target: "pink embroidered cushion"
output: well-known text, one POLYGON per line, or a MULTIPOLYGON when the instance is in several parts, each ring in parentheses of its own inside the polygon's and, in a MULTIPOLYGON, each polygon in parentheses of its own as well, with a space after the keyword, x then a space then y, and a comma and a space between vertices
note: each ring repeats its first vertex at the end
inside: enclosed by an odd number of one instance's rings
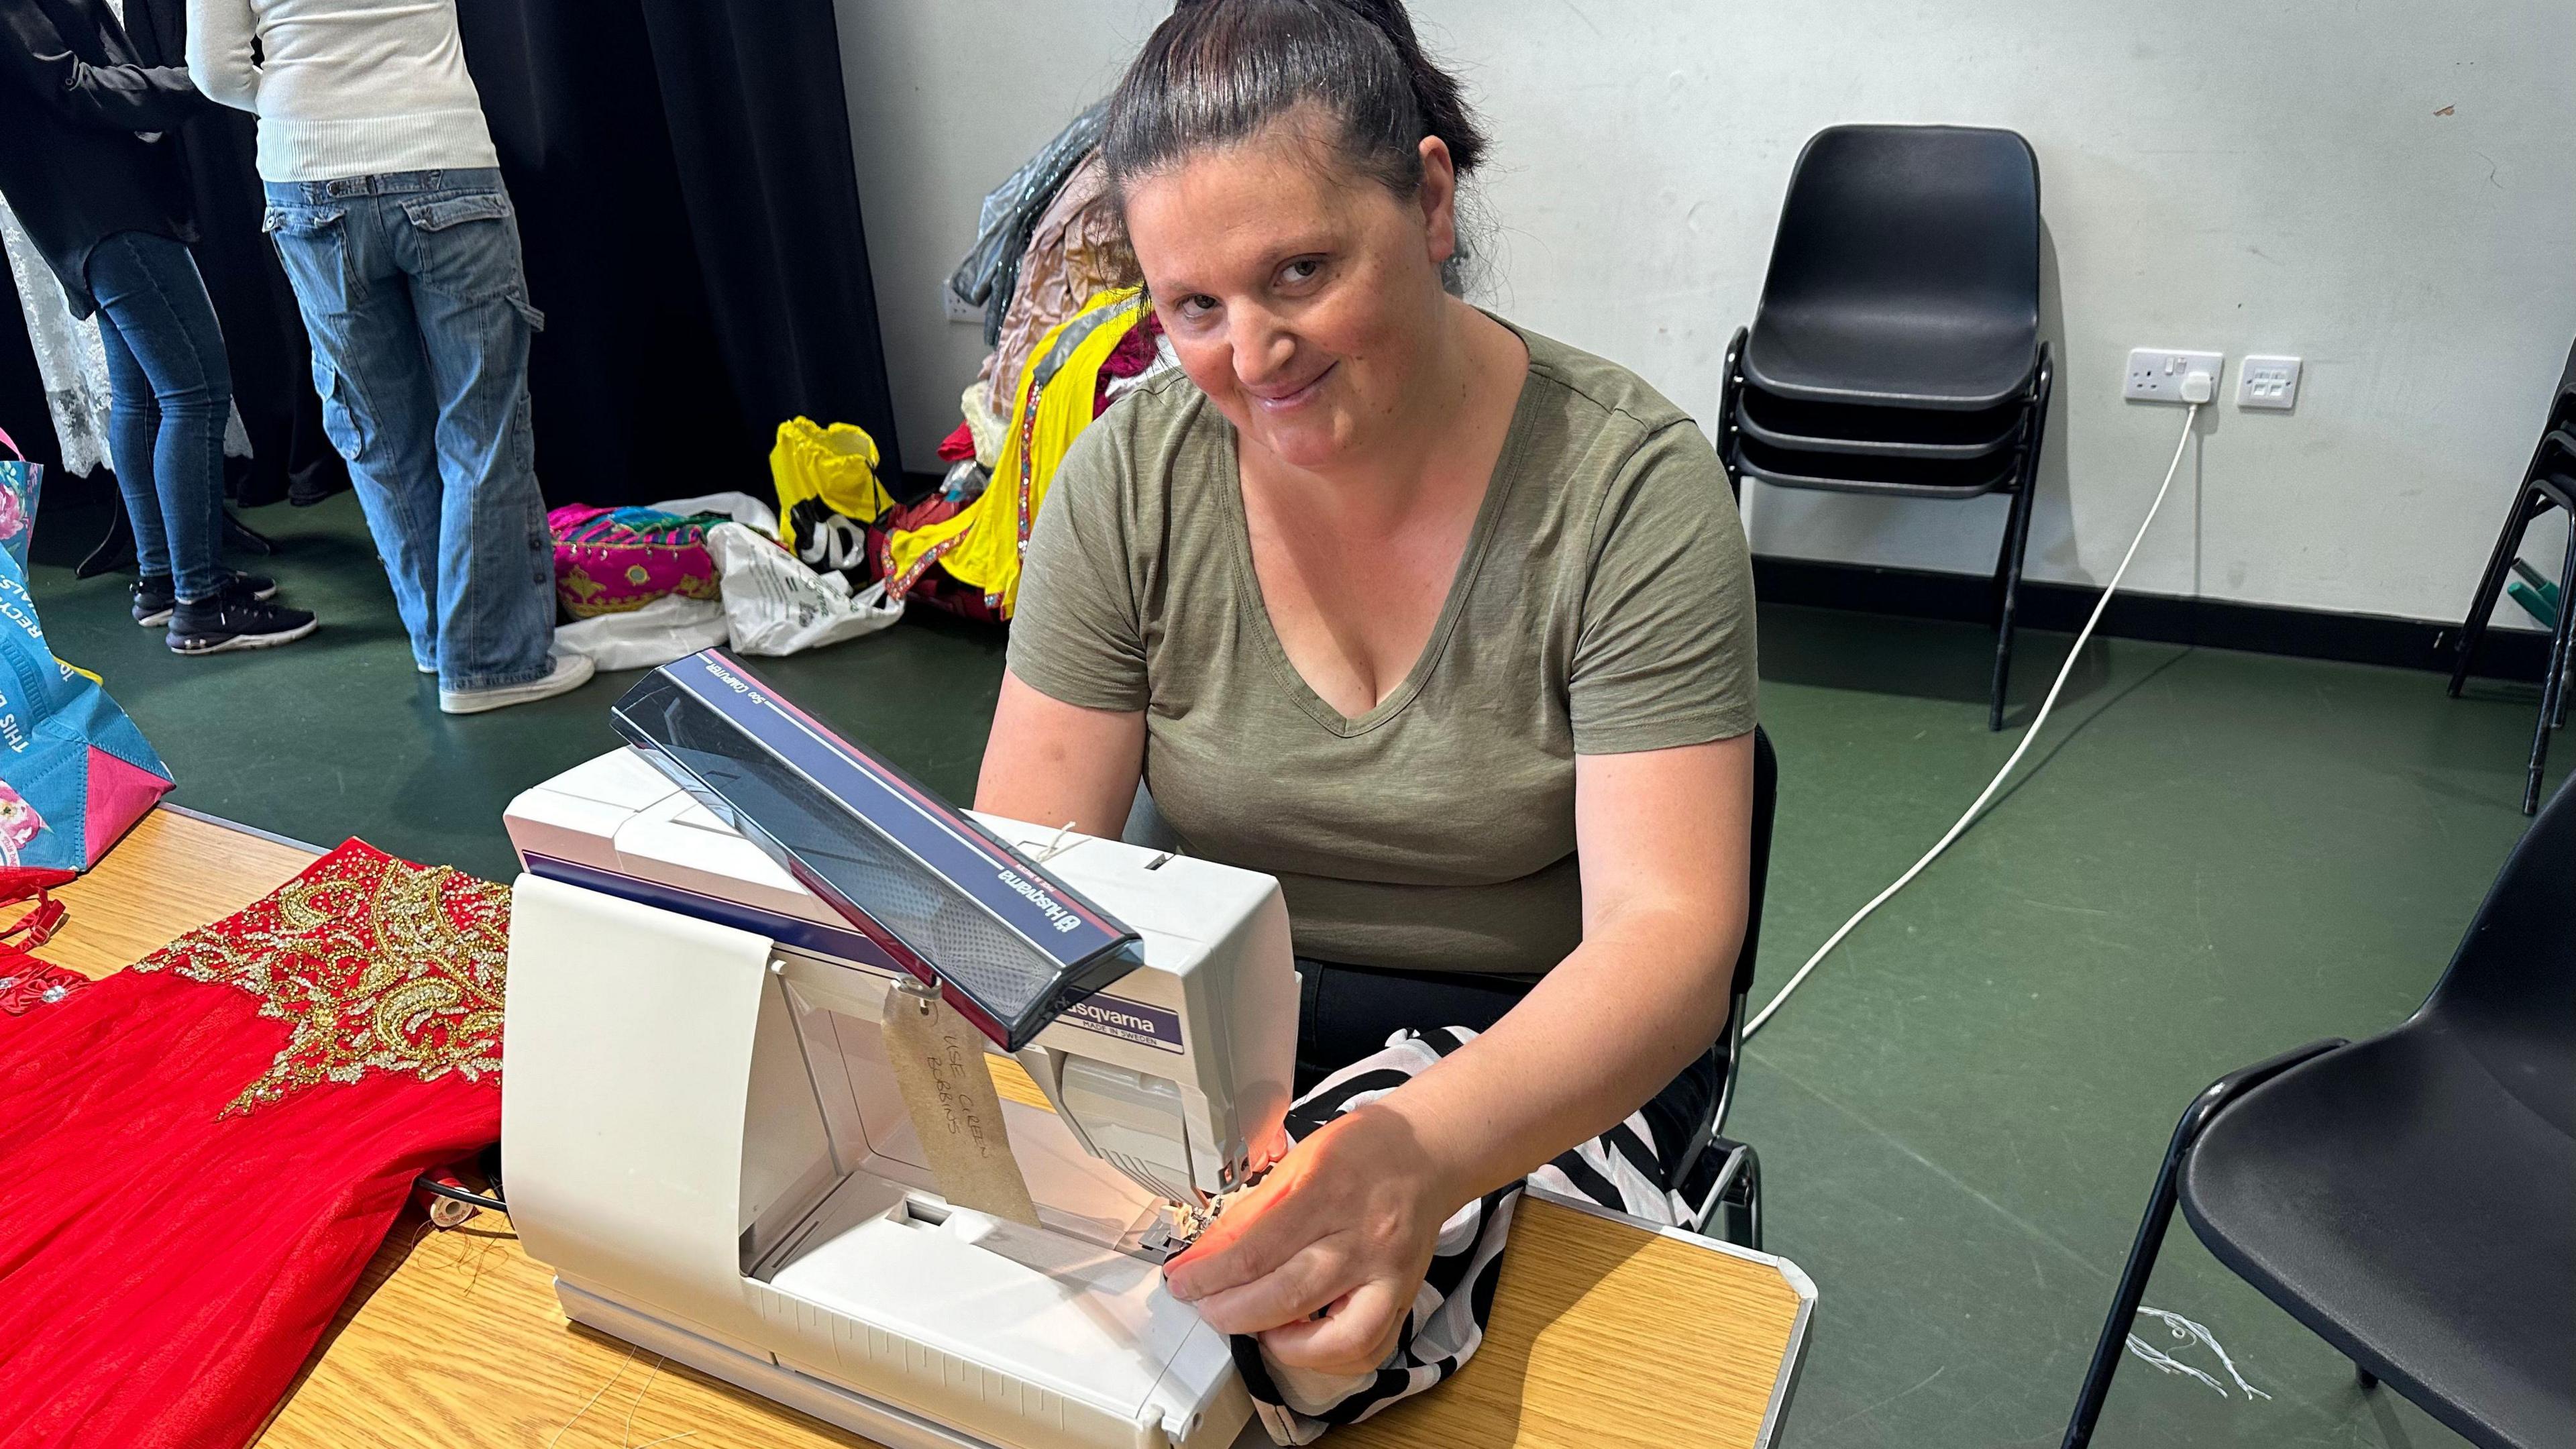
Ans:
POLYGON ((644 507, 607 508, 569 504, 548 514, 549 529, 555 541, 555 573, 559 598, 567 614, 577 619, 635 610, 671 593, 711 601, 719 596, 716 569, 705 545, 705 529, 726 519, 718 514, 679 516, 644 507))

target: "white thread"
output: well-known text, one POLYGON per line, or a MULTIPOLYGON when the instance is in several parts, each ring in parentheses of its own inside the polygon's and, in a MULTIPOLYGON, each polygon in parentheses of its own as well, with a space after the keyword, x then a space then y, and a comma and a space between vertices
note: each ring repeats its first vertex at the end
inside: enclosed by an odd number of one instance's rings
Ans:
POLYGON ((1042 849, 1032 857, 1034 863, 1043 864, 1068 847, 1065 843, 1065 836, 1073 830, 1076 822, 1068 820, 1056 833, 1047 846, 1042 849))
POLYGON ((548 1441, 547 1449, 553 1449, 573 1424, 579 1421, 608 1389, 621 1379, 625 1367, 630 1365, 636 1349, 630 1345, 628 1353, 613 1378, 602 1385, 572 1418, 567 1420, 548 1441))
MULTIPOLYGON (((2160 1319, 2177 1342, 2200 1341, 2215 1353, 2235 1383, 2250 1398, 2271 1399, 2271 1395, 2254 1387, 2246 1380, 2224 1348, 2205 1326, 2170 1311, 2141 1305, 2135 1313, 2160 1319)), ((2205 1384, 2225 1398, 2229 1396, 2226 1388, 2211 1375, 2173 1358, 2133 1332, 2127 1335, 2127 1350, 2161 1372, 2187 1375, 2205 1384)))
POLYGON ((631 1432, 633 1420, 643 1401, 649 1394, 651 1384, 667 1361, 663 1356, 657 1354, 655 1365, 630 1409, 625 1423, 621 1429, 621 1449, 651 1449, 655 1446, 691 1437, 698 1431, 692 1429, 662 1436, 639 1446, 631 1444, 631 1432))
POLYGON ((2130 1352, 2161 1372, 2186 1375, 2198 1380, 2227 1398, 2226 1390, 2214 1378, 2200 1370, 2171 1358, 2155 1347, 2132 1333, 2127 1336, 2126 1343, 2130 1352))

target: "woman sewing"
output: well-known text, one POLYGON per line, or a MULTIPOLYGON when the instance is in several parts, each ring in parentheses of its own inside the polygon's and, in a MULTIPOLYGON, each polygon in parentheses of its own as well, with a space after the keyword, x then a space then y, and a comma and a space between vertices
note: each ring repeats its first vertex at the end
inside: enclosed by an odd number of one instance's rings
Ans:
POLYGON ((1482 1032, 1388 1094, 1306 1137, 1191 1250, 1166 1266, 1167 1285, 1220 1330, 1255 1335, 1274 1364, 1361 1375, 1387 1359, 1450 1212, 1643 1109, 1665 1171, 1717 1086, 1700 1067, 1721 1029, 1746 906, 1756 656, 1748 555, 1721 465, 1695 423, 1624 368, 1494 318, 1448 292, 1459 186, 1485 147, 1452 79, 1424 59, 1399 0, 1195 0, 1163 22, 1115 93, 1102 147, 1146 287, 1182 366, 1107 412, 1068 455, 1035 527, 977 805, 1016 818, 1117 835, 1141 781, 1191 853, 1280 878, 1303 974, 1298 1087, 1380 1049, 1396 1031, 1464 1025, 1482 1032))

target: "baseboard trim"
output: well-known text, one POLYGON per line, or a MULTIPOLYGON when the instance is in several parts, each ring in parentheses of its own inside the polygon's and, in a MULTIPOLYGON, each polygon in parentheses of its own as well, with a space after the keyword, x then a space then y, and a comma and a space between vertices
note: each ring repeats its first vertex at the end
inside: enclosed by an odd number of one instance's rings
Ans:
MULTIPOLYGON (((2162 595, 2123 593, 2106 609, 2099 632, 2118 637, 2449 673, 2458 622, 2346 613, 2162 595)), ((1753 562, 1758 597, 1761 601, 1990 624, 1995 616, 1994 586, 1988 577, 1756 555, 1753 562)), ((2020 593, 2020 621, 2026 627, 2070 633, 2079 627, 2099 596, 2095 587, 2025 580, 2020 593)), ((2546 662, 2549 637, 2535 631, 2490 629, 2480 647, 2477 677, 2539 682, 2546 662)))

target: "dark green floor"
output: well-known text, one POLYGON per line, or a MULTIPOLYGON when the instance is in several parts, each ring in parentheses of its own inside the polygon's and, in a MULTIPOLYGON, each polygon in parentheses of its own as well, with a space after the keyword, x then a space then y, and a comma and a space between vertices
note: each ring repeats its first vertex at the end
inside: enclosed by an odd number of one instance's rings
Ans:
MULTIPOLYGON (((2219 1073, 2315 1037, 2375 1032, 2417 1005, 2524 820, 2515 810, 2536 693, 2497 685, 2453 703, 2429 675, 2111 640, 2081 667, 2029 777, 1944 859, 1855 936, 1751 1047, 1730 1129, 1764 1154, 1771 1248, 1800 1262, 1822 1291, 1810 1354, 1784 1442, 1802 1449, 2055 1444, 2164 1140, 2189 1096, 2219 1073)), ((175 768, 183 804, 317 843, 357 834, 393 851, 504 877, 512 866, 498 815, 512 793, 613 745, 604 710, 634 676, 607 677, 559 701, 458 720, 437 713, 433 683, 414 674, 355 510, 346 496, 311 511, 265 508, 250 518, 289 546, 273 563, 292 600, 324 614, 317 638, 271 654, 179 661, 124 617, 123 580, 69 577, 82 516, 50 501, 33 588, 56 650, 100 672, 175 768)), ((1773 608, 1763 614, 1764 715, 1782 756, 1783 782, 1758 995, 1767 995, 1835 925, 1935 839, 2012 747, 1983 728, 1987 636, 1977 628, 1773 608)), ((2230 1392, 2126 1362, 2097 1439, 2102 1446, 2359 1445, 2422 1449, 2460 1442, 2385 1390, 2364 1397, 2333 1353, 2224 1271, 2178 1228, 2146 1301, 2207 1325, 2266 1399, 2245 1400, 2206 1349, 2167 1344, 2230 1392)), ((955 797, 970 791, 1000 670, 999 637, 978 628, 909 622, 884 635, 759 668, 782 690, 955 797)), ((2017 697, 2034 705, 2068 641, 2032 635, 2020 655, 2017 697)))

